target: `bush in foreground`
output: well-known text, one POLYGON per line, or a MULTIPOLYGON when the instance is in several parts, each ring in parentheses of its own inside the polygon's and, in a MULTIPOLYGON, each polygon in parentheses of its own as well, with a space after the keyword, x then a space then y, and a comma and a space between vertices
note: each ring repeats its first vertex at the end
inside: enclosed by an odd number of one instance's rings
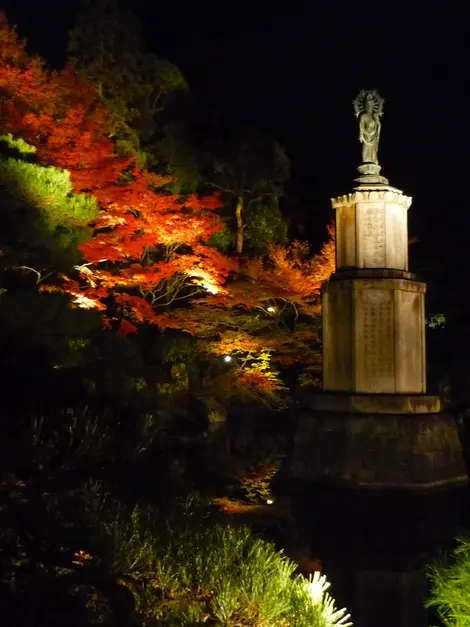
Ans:
POLYGON ((34 495, 22 481, 16 481, 10 492, 12 504, 0 537, 3 593, 0 609, 13 618, 17 627, 64 626, 154 627, 165 625, 173 627, 208 625, 223 627, 344 627, 351 624, 345 610, 337 610, 326 589, 328 585, 324 577, 317 574, 309 579, 294 574, 296 565, 271 544, 253 536, 247 527, 232 527, 212 519, 203 505, 192 496, 157 506, 126 505, 105 494, 101 485, 97 484, 59 494, 34 495), (29 518, 34 509, 34 522, 29 518))
POLYGON ((346 626, 350 624, 345 610, 336 610, 333 600, 326 591, 328 585, 324 577, 318 574, 308 580, 294 573, 296 565, 281 552, 276 551, 273 545, 253 536, 247 527, 238 528, 199 519, 193 503, 187 501, 181 504, 175 516, 163 522, 155 511, 135 508, 127 518, 115 523, 113 554, 119 557, 120 571, 117 575, 118 580, 131 590, 136 603, 136 610, 144 625, 193 625, 204 624, 225 626, 318 627, 346 626))
POLYGON ((426 606, 435 608, 444 625, 448 627, 470 627, 470 538, 463 537, 458 539, 458 544, 448 559, 444 559, 434 564, 430 569, 429 575, 431 582, 431 593, 426 606))
POLYGON ((230 526, 222 513, 210 507, 170 470, 173 457, 164 436, 147 437, 142 440, 138 427, 121 433, 112 416, 67 410, 30 420, 0 420, 0 484, 0 615, 10 616, 10 623, 18 627, 152 627, 194 627, 201 624, 224 627, 345 627, 350 624, 345 610, 337 610, 327 591, 326 579, 317 573, 311 580, 295 574, 296 565, 274 546, 253 535, 247 527, 230 526))

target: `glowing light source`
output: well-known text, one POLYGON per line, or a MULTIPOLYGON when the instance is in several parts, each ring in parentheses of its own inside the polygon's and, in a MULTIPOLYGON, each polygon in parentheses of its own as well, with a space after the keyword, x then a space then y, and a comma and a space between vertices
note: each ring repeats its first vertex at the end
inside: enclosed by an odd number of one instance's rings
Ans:
POLYGON ((229 355, 225 355, 224 357, 224 361, 226 362, 230 362, 232 359, 233 358, 229 355))
POLYGON ((269 505, 273 504, 273 500, 271 499, 267 499, 266 503, 269 505))
POLYGON ((270 313, 274 313, 276 311, 275 307, 271 306, 269 306, 268 305, 267 310, 270 313))

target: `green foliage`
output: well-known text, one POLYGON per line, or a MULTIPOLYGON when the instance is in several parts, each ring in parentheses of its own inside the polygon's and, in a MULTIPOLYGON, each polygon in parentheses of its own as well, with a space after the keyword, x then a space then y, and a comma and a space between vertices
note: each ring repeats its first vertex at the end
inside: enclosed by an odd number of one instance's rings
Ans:
POLYGON ((224 136, 209 137, 207 146, 209 159, 207 175, 208 181, 213 183, 237 197, 243 196, 247 200, 258 200, 265 196, 279 197, 282 193, 283 185, 289 176, 290 170, 289 160, 283 148, 273 139, 251 130, 228 133, 224 136))
MULTIPOLYGON (((91 556, 98 546, 107 545, 108 552, 106 561, 117 582, 129 589, 133 597, 140 625, 159 624, 181 626, 207 622, 221 625, 323 627, 348 624, 344 611, 336 613, 329 599, 321 590, 321 583, 293 575, 297 566, 270 544, 253 536, 247 528, 235 528, 220 524, 214 525, 200 517, 204 510, 193 498, 175 503, 171 512, 166 508, 164 525, 160 522, 162 511, 137 506, 129 510, 105 498, 98 498, 85 492, 90 518, 98 540, 96 544, 85 549, 91 556), (312 589, 317 591, 316 599, 312 589)), ((91 570, 104 561, 94 558, 86 567, 91 570)))
POLYGON ((6 187, 11 193, 39 209, 44 217, 44 223, 52 230, 59 227, 68 228, 76 228, 85 227, 98 215, 98 206, 95 198, 82 194, 78 195, 73 193, 73 189, 69 173, 51 166, 45 167, 11 158, 0 159, 0 183, 6 187))
POLYGON ((280 211, 278 198, 272 197, 256 203, 252 203, 249 207, 246 218, 245 233, 246 250, 256 254, 261 254, 265 252, 267 243, 280 244, 286 245, 288 241, 287 232, 287 224, 280 211))
POLYGON ((245 228, 246 251, 257 254, 264 253, 266 242, 285 243, 287 239, 287 227, 280 213, 278 200, 283 194, 283 187, 290 174, 290 162, 284 150, 273 138, 247 128, 234 129, 232 123, 221 120, 216 112, 201 111, 196 102, 188 97, 174 120, 170 120, 164 127, 164 137, 157 143, 157 152, 168 166, 168 170, 176 178, 170 188, 176 193, 192 192, 204 187, 219 191, 225 206, 226 230, 219 233, 212 240, 213 245, 224 251, 234 247, 236 226, 235 209, 238 199, 242 201, 242 218, 245 228))
MULTIPOLYGON (((56 254, 66 254, 71 262, 79 257, 78 245, 90 237, 91 231, 88 226, 98 215, 98 205, 94 198, 86 195, 74 193, 69 173, 51 166, 43 167, 35 163, 12 157, 0 157, 0 183, 3 188, 16 202, 21 201, 29 214, 25 221, 21 215, 22 210, 6 199, 4 203, 5 210, 9 204, 12 213, 10 217, 12 229, 7 229, 6 236, 14 231, 22 231, 18 238, 21 243, 29 240, 31 247, 43 246, 56 254), (28 227, 32 230, 28 233, 28 227)), ((27 144, 20 139, 14 139, 10 136, 2 136, 9 147, 27 156, 33 153, 27 144)), ((2 219, 6 220, 6 210, 2 219)))
POLYGON ((267 457, 261 462, 254 464, 243 472, 239 478, 240 483, 246 500, 251 503, 265 503, 269 500, 272 500, 272 484, 281 467, 282 460, 282 456, 272 456, 271 458, 267 457))
POLYGON ((136 507, 128 514, 114 519, 113 540, 114 563, 120 565, 119 577, 137 595, 136 606, 143 625, 151 625, 153 620, 166 625, 190 625, 201 622, 224 625, 282 626, 287 625, 302 627, 340 625, 345 612, 340 612, 334 621, 326 596, 320 593, 316 600, 311 593, 313 584, 300 576, 294 576, 296 565, 270 544, 253 536, 247 528, 235 528, 220 524, 211 525, 209 520, 201 518, 203 511, 193 499, 178 503, 173 511, 167 513, 165 526, 159 525, 157 512, 136 507))
POLYGON ((426 317, 426 323, 428 327, 433 329, 437 328, 443 328, 446 324, 446 317, 444 313, 429 313, 426 317))
POLYGON ((446 627, 470 627, 470 538, 461 537, 452 553, 450 558, 443 559, 432 566, 429 573, 431 584, 431 593, 426 606, 436 608, 441 619, 446 627))
POLYGON ((200 170, 200 156, 190 142, 186 134, 189 134, 189 130, 181 127, 181 123, 166 123, 163 130, 164 136, 156 143, 155 150, 158 159, 165 163, 168 171, 175 178, 167 188, 173 193, 177 195, 183 195, 194 192, 200 189, 203 183, 203 179, 200 170))
POLYGON ((9 133, 4 135, 0 135, 0 144, 2 151, 7 147, 12 150, 16 151, 19 155, 23 155, 23 156, 35 154, 36 152, 36 148, 26 142, 21 138, 14 138, 12 134, 9 133))
POLYGON ((212 246, 225 253, 227 253, 234 248, 235 242, 235 232, 226 226, 216 233, 210 238, 209 243, 212 246))
MULTIPOLYGON (((288 240, 287 234, 288 228, 280 210, 278 197, 267 197, 259 201, 249 203, 245 223, 245 252, 249 254, 262 255, 266 252, 266 247, 268 243, 279 244, 287 244, 288 240)), ((227 214, 224 218, 225 228, 219 231, 211 237, 210 244, 225 253, 235 248, 235 232, 232 226, 232 219, 227 214)))
POLYGON ((264 251, 267 242, 285 242, 287 230, 279 210, 278 199, 283 193, 283 186, 289 175, 290 167, 288 158, 284 150, 274 139, 250 130, 218 134, 204 139, 200 153, 202 178, 205 182, 220 192, 233 217, 232 224, 237 233, 236 248, 238 253, 248 250, 257 253, 264 251))
MULTIPOLYGON (((66 410, 34 417, 0 421, 0 454, 2 461, 0 480, 0 606, 12 623, 19 626, 65 624, 83 627, 99 624, 123 625, 114 615, 120 609, 110 569, 98 568, 93 589, 81 567, 82 550, 91 544, 98 551, 99 536, 96 532, 85 495, 84 485, 95 486, 97 478, 106 476, 108 482, 112 481, 111 464, 116 469, 123 458, 129 463, 141 447, 129 432, 126 438, 109 415, 92 415, 86 410, 79 413, 66 410), (90 604, 92 590, 107 590, 103 602, 90 604), (102 622, 108 614, 112 614, 113 623, 102 622)), ((105 559, 107 543, 104 538, 99 554, 105 559)))
POLYGON ((312 388, 321 389, 322 373, 320 363, 319 365, 307 366, 301 374, 297 378, 297 384, 299 388, 312 388))
POLYGON ((173 363, 193 359, 195 355, 195 348, 193 338, 187 334, 171 334, 167 333, 164 337, 164 341, 161 342, 160 353, 163 363, 173 363))
POLYGON ((270 544, 253 536, 247 528, 234 528, 221 523, 220 514, 208 510, 204 502, 194 495, 185 496, 175 477, 168 472, 168 461, 161 457, 158 468, 148 463, 156 456, 146 454, 150 442, 158 443, 155 431, 149 433, 146 422, 126 435, 122 431, 130 426, 115 424, 111 415, 93 415, 86 411, 78 413, 68 410, 10 424, 0 422, 1 436, 2 474, 0 478, 0 581, 2 608, 15 625, 50 625, 58 615, 61 624, 150 627, 154 625, 189 626, 206 622, 212 625, 250 627, 329 627, 348 624, 344 611, 335 612, 332 600, 325 592, 326 582, 320 578, 309 580, 295 574, 296 565, 270 544), (147 488, 150 469, 155 478, 151 495, 147 488), (123 482, 138 469, 137 482, 123 482))
POLYGON ((155 133, 158 114, 164 109, 168 95, 187 87, 184 77, 174 65, 144 50, 139 19, 131 12, 121 8, 115 0, 91 0, 78 15, 69 36, 69 53, 73 62, 81 73, 96 85, 103 100, 112 113, 114 138, 121 154, 136 154, 141 166, 149 158, 145 147, 155 133))

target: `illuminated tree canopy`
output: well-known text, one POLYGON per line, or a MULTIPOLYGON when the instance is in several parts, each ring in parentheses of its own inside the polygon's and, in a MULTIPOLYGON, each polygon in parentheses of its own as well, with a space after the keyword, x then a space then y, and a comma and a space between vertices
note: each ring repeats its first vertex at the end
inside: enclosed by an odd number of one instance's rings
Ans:
MULTIPOLYGON (((136 166, 135 156, 119 157, 112 139, 113 118, 96 89, 69 66, 54 72, 47 70, 41 60, 27 54, 23 43, 2 17, 0 32, 0 88, 3 94, 0 121, 5 131, 33 146, 36 163, 65 171, 75 194, 81 194, 82 204, 88 202, 91 237, 79 246, 83 259, 72 271, 57 275, 41 285, 42 290, 69 292, 75 306, 102 311, 103 326, 124 335, 136 332, 141 324, 155 324, 162 330, 177 329, 191 334, 195 339, 202 358, 217 363, 222 355, 229 353, 235 358, 228 372, 212 368, 205 382, 231 396, 249 390, 258 394, 277 394, 284 386, 276 368, 298 362, 315 369, 319 367, 318 339, 313 322, 319 311, 319 287, 334 268, 334 246, 332 234, 321 255, 312 256, 306 245, 298 242, 285 246, 271 244, 265 256, 227 256, 211 244, 211 238, 225 227, 218 212, 222 201, 218 195, 180 197, 163 190, 161 176, 136 166)), ((241 171, 236 176, 236 185, 241 185, 248 167, 242 151, 239 158, 241 171)), ((267 186, 249 191, 252 197, 275 192, 268 180, 267 186)), ((231 176, 229 171, 221 165, 220 176, 231 176)), ((253 172, 255 187, 262 178, 253 172)))

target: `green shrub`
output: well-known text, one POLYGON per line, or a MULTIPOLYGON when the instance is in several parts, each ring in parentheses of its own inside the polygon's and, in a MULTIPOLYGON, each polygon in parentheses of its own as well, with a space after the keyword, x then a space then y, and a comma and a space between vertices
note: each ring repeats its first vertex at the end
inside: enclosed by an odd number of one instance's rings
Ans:
POLYGON ((336 610, 324 577, 317 574, 311 580, 295 574, 296 565, 272 545, 255 536, 245 527, 231 527, 217 510, 208 510, 206 504, 178 481, 163 457, 157 468, 130 432, 126 438, 112 417, 66 411, 12 425, 3 424, 0 451, 4 469, 0 477, 0 607, 17 626, 64 624, 81 626, 138 627, 216 625, 220 627, 343 627, 350 624, 345 610, 336 610), (60 614, 61 623, 52 619, 60 614))
POLYGON ((21 138, 14 138, 12 134, 8 133, 9 134, 0 135, 0 143, 22 155, 31 155, 36 153, 36 148, 26 142, 21 138))
MULTIPOLYGON (((112 538, 110 553, 117 581, 130 589, 134 597, 137 612, 142 625, 156 625, 187 626, 205 623, 219 626, 274 627, 329 627, 350 625, 346 610, 335 610, 334 601, 326 591, 328 585, 324 577, 319 575, 309 579, 294 574, 297 565, 271 544, 253 536, 247 527, 232 527, 211 521, 195 498, 180 501, 173 509, 168 506, 160 511, 136 507, 128 514, 112 515, 111 530, 108 526, 108 538, 112 538)), ((93 509, 97 512, 103 512, 103 506, 98 500, 93 509)))
POLYGON ((458 544, 450 556, 437 562, 430 568, 429 575, 431 582, 431 593, 426 606, 435 608, 446 627, 470 627, 470 538, 463 537, 458 539, 458 544))
POLYGON ((2 158, 0 162, 0 183, 12 194, 40 210, 45 225, 53 230, 59 227, 68 228, 76 228, 85 227, 98 215, 98 206, 95 198, 82 194, 78 195, 73 193, 73 189, 69 173, 51 166, 46 167, 12 158, 2 158))
POLYGON ((255 203, 247 212, 245 233, 246 247, 252 252, 256 254, 261 254, 265 253, 267 244, 270 243, 286 245, 288 241, 287 232, 287 224, 282 216, 277 199, 273 199, 270 203, 263 204, 262 202, 255 203))

